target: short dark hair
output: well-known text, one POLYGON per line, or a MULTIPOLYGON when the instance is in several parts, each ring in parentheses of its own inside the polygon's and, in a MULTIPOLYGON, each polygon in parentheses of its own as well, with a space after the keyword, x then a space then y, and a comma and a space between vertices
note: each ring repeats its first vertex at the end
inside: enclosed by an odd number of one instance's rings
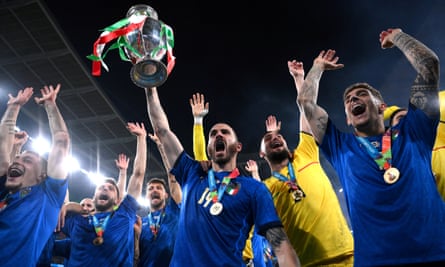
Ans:
POLYGON ((152 177, 154 178, 150 178, 147 183, 147 189, 149 185, 153 183, 161 183, 163 185, 165 190, 167 190, 167 185, 165 179, 160 178, 156 177, 152 177))
POLYGON ((363 82, 359 82, 351 85, 345 89, 343 96, 343 100, 345 100, 348 93, 354 89, 359 88, 364 88, 369 90, 373 96, 377 97, 380 101, 384 102, 384 100, 380 92, 376 89, 367 83, 363 82))
POLYGON ((120 198, 120 194, 119 189, 115 180, 116 179, 110 178, 105 178, 103 182, 105 183, 109 183, 113 185, 115 188, 117 192, 117 196, 119 200, 120 198))

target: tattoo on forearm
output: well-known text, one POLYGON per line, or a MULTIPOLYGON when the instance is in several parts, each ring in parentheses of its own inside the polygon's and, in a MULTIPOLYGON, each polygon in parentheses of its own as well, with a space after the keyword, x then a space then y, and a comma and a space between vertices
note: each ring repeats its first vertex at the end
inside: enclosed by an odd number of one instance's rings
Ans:
POLYGON ((411 62, 413 66, 417 71, 419 75, 416 79, 416 83, 425 84, 437 84, 439 73, 438 62, 436 54, 431 50, 423 44, 411 36, 405 33, 402 33, 394 37, 394 43, 398 45, 399 49, 406 55, 407 59, 411 62))
POLYGON ((404 33, 402 33, 395 36, 393 42, 397 45, 417 71, 417 75, 411 88, 410 103, 428 114, 437 114, 438 110, 438 102, 437 97, 439 77, 439 60, 434 52, 417 40, 409 35, 404 33))
POLYGON ((279 227, 275 227, 268 230, 267 230, 266 234, 266 238, 269 242, 271 245, 273 250, 275 250, 280 246, 283 241, 287 240, 287 236, 283 228, 279 227))

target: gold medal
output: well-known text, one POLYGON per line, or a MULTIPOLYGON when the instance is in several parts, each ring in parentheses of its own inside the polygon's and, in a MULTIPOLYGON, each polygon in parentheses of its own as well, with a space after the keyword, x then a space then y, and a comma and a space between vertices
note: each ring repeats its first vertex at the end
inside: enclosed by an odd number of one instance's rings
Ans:
POLYGON ((298 202, 302 200, 305 196, 303 191, 299 189, 295 189, 297 190, 293 190, 291 194, 295 202, 298 202))
POLYGON ((223 207, 222 203, 218 202, 215 202, 210 208, 210 214, 215 216, 220 214, 222 212, 223 208, 223 207))
POLYGON ((93 243, 95 246, 99 246, 103 244, 103 237, 99 236, 100 237, 96 237, 93 241, 93 243))
POLYGON ((391 167, 385 171, 384 176, 383 176, 386 183, 391 184, 395 183, 399 178, 400 177, 400 173, 398 169, 394 167, 391 167))

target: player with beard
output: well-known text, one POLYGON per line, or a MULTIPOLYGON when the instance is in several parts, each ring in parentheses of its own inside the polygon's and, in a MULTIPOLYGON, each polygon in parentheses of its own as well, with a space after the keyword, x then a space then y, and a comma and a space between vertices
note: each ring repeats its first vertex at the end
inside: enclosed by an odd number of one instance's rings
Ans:
MULTIPOLYGON (((194 120, 193 131, 193 146, 194 158, 199 161, 208 161, 206 150, 205 138, 203 125, 204 117, 209 113, 209 102, 205 102, 205 98, 203 94, 195 93, 189 100, 194 120)), ((257 267, 266 266, 273 266, 274 262, 276 258, 269 243, 267 241, 264 236, 259 235, 254 232, 254 227, 253 227, 246 242, 246 245, 243 251, 243 259, 247 266, 252 266, 252 264, 257 267), (255 257, 253 252, 257 253, 255 257)), ((256 161, 252 160, 248 160, 246 163, 245 170, 249 172, 252 177, 258 181, 261 181, 256 161)))
POLYGON ((65 223, 63 230, 71 239, 71 251, 69 259, 69 266, 133 266, 134 252, 134 225, 136 221, 136 214, 138 207, 137 199, 140 197, 146 168, 146 139, 147 133, 142 123, 127 123, 127 128, 131 134, 135 135, 137 139, 136 155, 134 160, 133 171, 128 184, 128 192, 120 204, 119 201, 120 193, 116 181, 112 178, 105 179, 103 183, 97 186, 95 192, 93 200, 96 208, 96 212, 85 217, 80 213, 71 217, 67 217, 65 223))
MULTIPOLYGON (((300 116, 299 125, 299 145, 291 152, 284 137, 280 134, 281 122, 277 122, 275 116, 269 116, 266 121, 266 132, 261 143, 260 154, 268 163, 271 169, 272 176, 264 180, 266 185, 274 197, 274 203, 291 243, 298 254, 303 266, 315 266, 335 264, 342 266, 353 266, 353 238, 336 194, 329 179, 320 163, 318 146, 315 142, 307 121, 304 116, 300 116)), ((298 93, 304 83, 304 69, 302 63, 294 60, 288 62, 288 67, 298 93)), ((329 60, 328 58, 320 56, 317 60, 329 60)))
POLYGON ((68 184, 66 180, 68 172, 63 163, 68 154, 70 145, 70 138, 65 122, 55 102, 60 89, 60 83, 55 88, 51 85, 40 89, 42 96, 34 98, 36 103, 44 107, 48 117, 52 138, 52 145, 47 161, 36 152, 25 151, 16 156, 11 163, 11 153, 13 146, 16 122, 20 109, 26 104, 33 94, 33 89, 29 87, 19 91, 16 97, 9 95, 6 110, 0 123, 0 239, 3 243, 0 258, 0 266, 35 266, 48 240, 56 227, 59 210, 63 204, 68 184))
POLYGON ((284 138, 280 133, 280 124, 274 116, 269 116, 266 121, 266 128, 267 132, 262 139, 260 154, 268 163, 271 169, 272 176, 263 181, 273 195, 274 203, 291 243, 299 256, 302 266, 353 266, 353 238, 336 194, 328 177, 320 164, 318 148, 308 128, 304 126, 304 122, 300 122, 300 137, 298 145, 293 152, 290 151, 284 138))
MULTIPOLYGON (((153 177, 147 183, 146 192, 145 196, 149 203, 149 213, 142 217, 142 230, 139 239, 139 244, 140 258, 138 266, 145 267, 168 267, 170 263, 176 238, 179 213, 179 206, 181 202, 182 192, 180 187, 172 174, 168 174, 170 193, 168 193, 168 189, 164 179, 153 177)), ((149 136, 157 145, 167 172, 170 169, 165 157, 165 151, 162 144, 156 134, 149 134, 149 136)))
POLYGON ((146 197, 149 202, 150 210, 147 216, 142 217, 142 230, 139 242, 140 246, 140 259, 139 266, 148 267, 168 267, 171 259, 176 238, 179 213, 179 204, 169 197, 166 184, 163 178, 152 178, 147 182, 146 197))
MULTIPOLYGON (((438 91, 440 62, 436 54, 422 43, 399 29, 388 29, 380 33, 381 48, 397 47, 406 57, 417 73, 411 88, 407 115, 396 126, 386 129, 384 122, 384 112, 386 105, 380 92, 367 83, 354 84, 345 89, 343 96, 344 109, 348 125, 353 126, 353 132, 341 132, 329 118, 327 112, 316 103, 319 83, 324 70, 337 69, 343 67, 335 61, 316 61, 307 75, 301 91, 298 95, 298 103, 303 114, 308 120, 314 136, 322 151, 337 172, 343 186, 354 236, 354 265, 360 266, 444 266, 445 262, 445 204, 438 193, 431 165, 431 152, 434 144, 439 118, 438 91)), ((328 57, 334 57, 335 51, 327 50, 328 57)))
POLYGON ((216 123, 210 130, 207 148, 207 152, 211 162, 211 169, 206 173, 199 162, 192 159, 184 150, 182 145, 170 128, 168 120, 160 102, 156 88, 145 88, 148 113, 154 130, 164 147, 167 161, 173 167, 171 171, 175 176, 183 191, 183 195, 178 226, 178 231, 172 260, 170 266, 245 266, 242 257, 242 253, 251 228, 255 223, 259 233, 266 236, 277 255, 280 266, 300 266, 298 258, 291 246, 274 207, 271 195, 263 184, 247 176, 241 176, 237 168, 237 156, 242 147, 234 131, 227 123, 216 123))

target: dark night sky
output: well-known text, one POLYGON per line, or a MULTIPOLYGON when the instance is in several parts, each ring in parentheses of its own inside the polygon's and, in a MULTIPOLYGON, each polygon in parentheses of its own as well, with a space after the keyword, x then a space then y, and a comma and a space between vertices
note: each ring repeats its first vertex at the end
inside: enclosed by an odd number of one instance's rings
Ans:
MULTIPOLYGON (((92 45, 99 36, 101 29, 125 17, 127 11, 133 4, 148 4, 156 10, 160 20, 172 27, 175 35, 175 45, 173 52, 176 57, 176 65, 167 81, 158 88, 163 105, 169 117, 171 126, 182 141, 185 148, 191 152, 192 117, 188 99, 196 92, 204 93, 210 104, 210 112, 205 121, 206 131, 215 122, 224 121, 232 124, 244 146, 244 152, 256 154, 264 129, 264 121, 269 114, 275 114, 283 123, 283 133, 288 137, 290 146, 295 146, 298 141, 294 137, 298 129, 298 112, 295 102, 296 95, 292 79, 287 70, 287 60, 296 59, 303 61, 307 72, 319 50, 331 48, 336 50, 344 69, 325 73, 320 86, 319 103, 327 110, 338 125, 345 127, 341 94, 349 84, 359 81, 367 81, 381 90, 387 102, 406 105, 408 97, 399 97, 399 89, 405 95, 415 76, 415 72, 398 49, 381 50, 379 43, 379 32, 390 27, 398 27, 421 40, 435 50, 440 57, 445 51, 445 5, 442 1, 386 0, 360 1, 272 1, 268 4, 244 1, 206 1, 78 1, 67 7, 63 1, 46 0, 48 5, 75 49, 90 70, 91 62, 85 57, 92 52, 92 45)), ((120 60, 117 50, 112 50, 105 59, 110 68, 110 72, 102 71, 102 75, 96 79, 127 121, 148 121, 143 90, 132 84, 129 75, 131 63, 120 60)))
MULTIPOLYGON (((85 57, 91 53, 93 44, 100 34, 99 30, 125 17, 127 11, 133 4, 148 4, 158 12, 159 19, 173 28, 175 40, 174 54, 176 58, 176 66, 166 82, 158 88, 162 103, 169 118, 171 127, 181 140, 186 150, 192 154, 192 117, 188 99, 196 92, 204 93, 210 104, 210 112, 205 121, 206 134, 212 124, 222 121, 231 124, 237 132, 245 153, 257 153, 260 140, 264 132, 264 121, 269 114, 275 114, 282 123, 282 133, 288 140, 289 148, 295 147, 298 140, 298 110, 295 103, 296 92, 287 68, 287 60, 295 59, 303 61, 307 73, 314 59, 322 49, 335 49, 345 67, 341 70, 325 72, 320 85, 319 102, 327 111, 338 126, 346 127, 341 97, 344 88, 355 82, 366 81, 380 90, 389 104, 406 105, 408 101, 408 90, 415 76, 414 70, 398 49, 381 50, 379 40, 379 33, 386 28, 398 27, 422 41, 434 50, 441 58, 445 58, 445 2, 438 0, 383 0, 361 1, 354 0, 334 1, 270 1, 266 4, 255 1, 173 1, 169 0, 143 1, 78 1, 69 3, 57 0, 46 0, 47 4, 75 50, 90 70, 91 62, 85 57)), ((110 68, 110 72, 102 71, 102 76, 95 78, 127 121, 142 121, 152 130, 147 117, 144 90, 132 84, 129 74, 132 63, 121 61, 115 49, 104 59, 110 68)))

